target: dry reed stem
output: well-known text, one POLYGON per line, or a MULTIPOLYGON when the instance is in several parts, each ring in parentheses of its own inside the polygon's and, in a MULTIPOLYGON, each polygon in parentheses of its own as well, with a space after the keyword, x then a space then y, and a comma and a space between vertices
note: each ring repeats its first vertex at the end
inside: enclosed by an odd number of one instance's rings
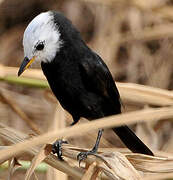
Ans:
POLYGON ((173 20, 173 8, 170 6, 164 6, 158 9, 155 9, 154 12, 155 13, 164 18, 169 18, 167 19, 173 20))
MULTIPOLYGON (((7 126, 1 125, 4 127, 4 131, 5 129, 6 128, 7 132, 3 132, 3 134, 9 133, 7 134, 11 135, 7 138, 7 136, 4 137, 3 135, 3 137, 13 142, 17 140, 18 143, 18 139, 21 139, 21 133, 18 133, 18 132, 14 130, 12 131, 11 132, 11 128, 6 127, 7 126), (17 139, 16 136, 19 134, 19 136, 17 139), (13 132, 15 131, 15 136, 14 136, 13 132)), ((73 157, 76 161, 77 154, 80 152, 78 151, 72 150, 74 151, 72 151, 65 148, 65 150, 63 147, 63 151, 65 151, 65 153, 62 153, 66 156, 67 154, 67 157, 73 157)), ((29 172, 26 174, 32 175, 29 173, 32 173, 35 167, 40 160, 38 162, 37 157, 37 155, 34 158, 34 162, 33 160, 34 165, 31 169, 30 171, 30 169, 26 172, 29 172)), ((46 157, 45 156, 42 150, 38 153, 38 154, 41 158, 42 160, 42 157, 46 157)), ((94 173, 92 178, 95 179, 94 176, 95 178, 98 173, 99 173, 97 168, 96 171, 94 173)), ((93 159, 91 155, 89 158, 88 156, 87 162, 91 162, 91 163, 93 162, 92 158, 93 159)), ((104 169, 106 168, 107 169, 106 171, 108 174, 109 169, 102 165, 101 168, 104 169)), ((101 164, 100 161, 100 159, 97 160, 99 160, 99 164, 101 164)), ((103 156, 99 158, 104 158, 104 156, 103 156)), ((1 134, 2 136, 2 133, 0 130, 1 134)), ((68 147, 68 145, 65 146, 68 147)), ((87 175, 83 176, 86 177, 86 176, 87 175)), ((108 160, 103 160, 106 161, 108 160)))
POLYGON ((163 90, 158 88, 154 88, 146 86, 136 84, 128 83, 116 83, 120 92, 120 95, 122 99, 124 102, 128 102, 140 105, 150 104, 151 105, 162 106, 166 106, 173 105, 173 94, 171 91, 163 90))
POLYGON ((62 129, 58 132, 49 132, 45 134, 38 136, 20 143, 14 145, 5 150, 1 150, 0 153, 0 161, 3 161, 19 154, 35 146, 51 142, 56 138, 61 140, 64 136, 69 137, 73 137, 90 131, 93 130, 104 128, 109 128, 113 126, 120 126, 124 124, 131 124, 136 122, 145 121, 154 121, 164 119, 173 118, 173 107, 163 107, 165 108, 147 109, 128 113, 124 113, 124 114, 107 117, 83 124, 78 125, 71 127, 69 127, 62 129))
POLYGON ((167 98, 171 100, 173 100, 173 92, 171 91, 166 90, 158 88, 151 87, 143 85, 136 84, 132 83, 122 83, 118 82, 118 87, 127 91, 132 90, 136 92, 139 92, 149 94, 155 96, 163 97, 167 98))
POLYGON ((173 173, 167 173, 165 174, 164 174, 151 175, 144 177, 143 180, 164 180, 165 178, 165 180, 170 178, 171 180, 173 176, 173 173))
POLYGON ((108 6, 113 7, 117 5, 117 4, 121 4, 125 6, 134 6, 142 10, 151 9, 153 9, 157 7, 160 7, 160 3, 158 0, 156 4, 155 0, 153 3, 149 1, 144 2, 139 0, 129 0, 131 1, 125 0, 106 0, 108 1, 100 0, 79 0, 81 1, 89 3, 92 3, 100 5, 108 6))
MULTIPOLYGON (((79 0, 85 2, 97 4, 99 5, 110 6, 111 8, 115 7, 119 4, 124 5, 124 7, 127 7, 132 6, 137 8, 142 11, 146 12, 146 10, 150 10, 149 12, 156 16, 157 15, 159 17, 173 19, 172 7, 168 5, 164 5, 163 7, 164 2, 162 1, 150 1, 132 0, 129 1, 125 0, 110 0, 106 1, 102 0, 79 0)), ((166 0, 165 2, 167 2, 166 0)))
MULTIPOLYGON (((98 155, 95 156, 103 160, 104 161, 104 157, 108 157, 110 160, 111 161, 111 156, 116 156, 112 159, 114 159, 114 163, 109 163, 112 164, 116 164, 116 162, 121 161, 120 159, 122 158, 123 159, 124 156, 121 156, 124 154, 125 156, 129 161, 133 166, 136 169, 143 172, 156 173, 168 173, 173 172, 172 163, 173 165, 173 154, 161 152, 159 152, 155 153, 159 156, 150 156, 141 154, 133 153, 122 153, 124 152, 120 149, 112 148, 111 150, 108 148, 99 148, 98 155), (117 154, 120 152, 121 152, 121 154, 117 154), (105 156, 103 157, 101 156, 103 155, 105 156), (102 153, 104 154, 100 154, 101 153, 102 153), (162 156, 165 155, 164 157, 162 156)), ((83 151, 87 151, 87 149, 84 149, 76 147, 70 147, 68 144, 67 146, 63 146, 63 155, 66 157, 72 158, 72 159, 76 160, 76 155, 77 157, 78 152, 83 151)), ((93 161, 95 161, 95 158, 93 157, 89 157, 91 158, 87 159, 87 163, 92 164, 93 161)), ((121 163, 121 166, 123 166, 123 163, 121 163)), ((126 165, 127 167, 127 163, 125 163, 126 165)))
MULTIPOLYGON (((123 101, 125 101, 132 102, 138 105, 141 104, 141 105, 148 104, 160 106, 165 106, 172 105, 173 103, 173 93, 170 91, 162 89, 152 87, 141 85, 130 83, 122 83, 116 82, 117 86, 120 91, 121 97, 123 101)), ((36 79, 45 80, 45 78, 41 70, 29 69, 28 70, 24 72, 23 77, 31 78, 36 79)), ((0 65, 0 80, 2 77, 2 79, 6 76, 11 76, 9 75, 15 76, 17 71, 18 71, 18 68, 11 67, 7 67, 0 65)))
POLYGON ((172 31, 173 25, 171 24, 167 24, 169 25, 158 25, 151 28, 147 27, 140 31, 136 31, 135 36, 131 33, 129 32, 123 35, 122 38, 121 38, 119 43, 121 44, 130 43, 138 41, 144 41, 144 42, 152 40, 157 40, 165 38, 171 38, 173 37, 173 33, 172 31))
POLYGON ((154 172, 161 173, 168 173, 173 172, 173 166, 172 168, 173 160, 172 156, 168 158, 169 157, 161 157, 155 156, 153 157, 149 156, 151 157, 141 154, 126 154, 127 159, 129 160, 136 169, 140 171, 145 172, 156 173, 154 172))
MULTIPOLYGON (((93 162, 96 162, 96 166, 95 169, 92 169, 89 164, 90 169, 90 171, 86 172, 85 176, 81 176, 81 178, 87 176, 94 176, 95 172, 98 176, 98 171, 101 171, 100 170, 104 172, 108 175, 109 179, 112 179, 111 177, 115 177, 113 179, 130 179, 128 178, 135 179, 140 179, 139 175, 136 171, 127 160, 128 159, 131 162, 135 168, 141 170, 139 171, 148 172, 158 173, 161 172, 171 172, 173 171, 171 163, 173 162, 173 158, 153 157, 145 155, 131 153, 124 156, 124 155, 118 152, 116 152, 116 147, 112 153, 108 148, 103 148, 101 149, 103 150, 99 149, 99 152, 105 152, 107 153, 100 154, 100 153, 95 156, 89 156, 86 161, 86 163, 93 164, 93 162), (141 165, 141 168, 139 168, 139 165, 141 165), (151 168, 155 166, 155 169, 151 168), (126 157, 127 159, 124 159, 126 157)), ((17 131, 7 127, 3 125, 0 125, 4 128, 2 129, 4 130, 0 129, 0 136, 5 138, 10 141, 16 143, 23 140, 23 135, 24 134, 17 131), (7 132, 9 136, 6 136, 7 132)), ((69 158, 76 160, 77 155, 81 150, 86 151, 87 151, 87 149, 83 149, 69 145, 65 145, 64 147, 63 145, 63 156, 69 158)), ((51 165, 53 165, 50 163, 52 155, 50 155, 44 160, 51 165), (50 158, 50 162, 46 160, 50 158)), ((58 165, 53 167, 60 169, 64 172, 68 173, 70 172, 66 172, 66 170, 59 166, 61 163, 58 165)), ((31 154, 35 154, 39 152, 37 148, 33 148, 36 153, 34 153, 31 151, 27 151, 31 154)), ((72 169, 72 171, 76 171, 76 167, 75 169, 70 166, 68 167, 72 169)), ((55 158, 57 165, 59 161, 55 158)), ((78 179, 80 178, 76 176, 72 176, 78 179)), ((74 172, 70 174, 69 175, 75 174, 74 172)), ((24 135, 24 137, 28 136, 24 135)), ((80 172, 79 170, 78 168, 78 172, 80 172)), ((81 173, 83 172, 82 170, 81 173)))

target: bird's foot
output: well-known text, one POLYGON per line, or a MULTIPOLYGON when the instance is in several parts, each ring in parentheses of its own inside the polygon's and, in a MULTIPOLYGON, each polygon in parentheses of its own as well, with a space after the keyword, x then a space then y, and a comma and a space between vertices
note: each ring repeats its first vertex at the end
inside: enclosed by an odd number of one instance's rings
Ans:
POLYGON ((52 150, 53 154, 57 154, 57 156, 59 160, 63 160, 62 155, 62 144, 68 144, 68 142, 66 141, 60 140, 58 140, 52 144, 52 150))
POLYGON ((83 160, 87 159, 88 154, 89 155, 94 155, 98 152, 95 150, 91 150, 86 152, 81 152, 77 155, 77 159, 79 162, 79 166, 80 168, 80 164, 83 160))

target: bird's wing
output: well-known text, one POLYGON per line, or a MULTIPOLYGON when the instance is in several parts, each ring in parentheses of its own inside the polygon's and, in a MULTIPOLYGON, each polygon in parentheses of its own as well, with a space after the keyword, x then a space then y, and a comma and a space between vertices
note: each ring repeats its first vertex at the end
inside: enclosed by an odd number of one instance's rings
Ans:
POLYGON ((88 56, 83 59, 80 63, 80 69, 84 84, 88 90, 89 91, 93 92, 102 96, 106 98, 113 99, 111 100, 115 101, 120 104, 120 96, 117 88, 115 84, 111 74, 108 68, 101 58, 96 54, 94 53, 93 52, 92 56, 88 56))
MULTIPOLYGON (((85 85, 88 90, 100 95, 106 98, 113 99, 111 100, 115 102, 110 104, 109 103, 108 108, 108 109, 112 107, 109 107, 109 106, 113 105, 116 106, 116 113, 120 113, 121 111, 120 96, 111 74, 109 70, 105 64, 102 60, 98 55, 94 54, 94 57, 90 57, 84 58, 82 62, 80 64, 80 70, 83 77, 82 79, 83 79, 85 85)), ((135 152, 149 155, 153 155, 152 151, 135 135, 133 131, 131 131, 125 124, 124 126, 112 128, 114 132, 118 135, 124 144, 133 152, 135 152)))

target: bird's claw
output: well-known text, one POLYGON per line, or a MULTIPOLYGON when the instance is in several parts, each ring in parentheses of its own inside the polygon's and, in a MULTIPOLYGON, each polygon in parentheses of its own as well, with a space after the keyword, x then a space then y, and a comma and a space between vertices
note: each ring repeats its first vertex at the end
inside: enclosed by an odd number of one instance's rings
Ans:
POLYGON ((62 154, 62 144, 66 144, 69 142, 61 140, 58 140, 52 144, 52 150, 53 154, 57 154, 58 158, 58 159, 63 161, 62 154))
POLYGON ((94 155, 97 153, 95 152, 91 150, 91 151, 84 152, 80 152, 77 156, 77 160, 79 161, 79 168, 81 163, 81 162, 85 160, 86 158, 87 160, 87 156, 90 155, 94 155))

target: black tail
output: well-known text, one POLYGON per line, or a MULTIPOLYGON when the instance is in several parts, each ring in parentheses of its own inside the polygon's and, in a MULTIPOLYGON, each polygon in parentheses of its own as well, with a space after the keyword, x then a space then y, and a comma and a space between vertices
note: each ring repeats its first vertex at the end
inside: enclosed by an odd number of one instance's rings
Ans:
POLYGON ((131 130, 126 126, 123 126, 119 127, 113 128, 113 130, 119 137, 122 141, 127 147, 128 148, 133 152, 135 153, 139 153, 149 155, 154 156, 154 155, 150 149, 136 136, 132 130, 131 130))

